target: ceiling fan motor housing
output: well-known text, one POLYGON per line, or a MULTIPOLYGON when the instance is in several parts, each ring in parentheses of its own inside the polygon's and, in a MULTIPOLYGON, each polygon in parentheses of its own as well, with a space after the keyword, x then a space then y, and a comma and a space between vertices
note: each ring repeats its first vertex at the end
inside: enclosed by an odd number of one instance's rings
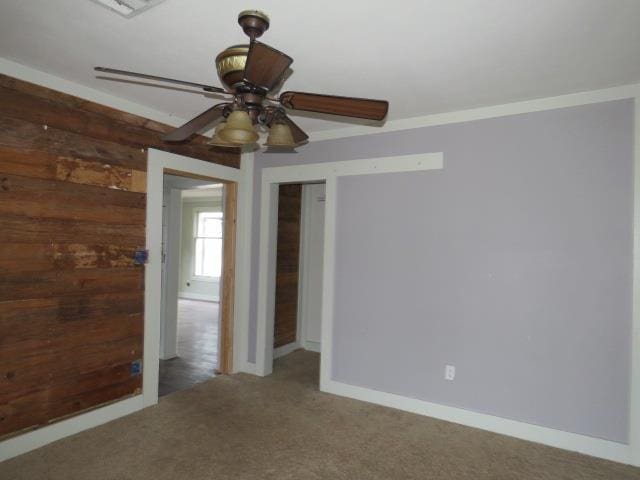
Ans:
POLYGON ((242 83, 249 47, 248 43, 243 45, 236 45, 229 47, 216 56, 216 67, 220 80, 228 90, 233 90, 236 85, 242 83))

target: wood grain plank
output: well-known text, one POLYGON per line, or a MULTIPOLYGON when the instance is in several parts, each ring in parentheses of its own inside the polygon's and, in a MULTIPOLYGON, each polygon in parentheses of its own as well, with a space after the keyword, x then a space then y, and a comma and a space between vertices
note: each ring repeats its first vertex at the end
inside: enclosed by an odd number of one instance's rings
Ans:
MULTIPOLYGON (((136 115, 90 101, 68 94, 54 90, 5 75, 0 74, 0 86, 33 96, 54 101, 64 105, 69 108, 96 113, 121 123, 139 126, 163 134, 171 130, 172 127, 165 124, 136 115)), ((200 140, 206 142, 206 137, 200 140)))
POLYGON ((59 271, 36 273, 31 272, 7 274, 0 276, 0 302, 26 299, 47 298, 83 294, 90 295, 106 293, 129 291, 143 291, 144 269, 140 268, 110 269, 94 269, 59 271))
POLYGON ((37 125, 27 121, 3 117, 0 110, 0 147, 6 148, 29 153, 33 152, 102 162, 108 165, 117 165, 143 171, 146 171, 147 157, 146 151, 117 143, 88 138, 79 134, 50 127, 45 129, 42 125, 37 125))
POLYGON ((80 221, 76 219, 69 219, 65 220, 41 218, 31 218, 21 215, 0 215, 0 244, 19 243, 54 243, 58 244, 73 243, 91 244, 100 241, 113 245, 118 245, 122 247, 140 247, 145 245, 145 224, 122 224, 114 223, 104 224, 80 221))
POLYGON ((34 391, 50 387, 57 384, 68 381, 107 366, 128 363, 142 358, 142 351, 140 347, 142 340, 142 336, 137 336, 104 342, 98 342, 89 337, 90 342, 80 347, 60 350, 48 349, 37 355, 19 358, 0 364, 0 404, 6 403, 34 391), (55 364, 54 370, 50 367, 55 364))
POLYGON ((105 187, 113 189, 144 193, 146 192, 146 172, 114 166, 101 164, 70 158, 60 157, 56 163, 55 180, 105 187))
POLYGON ((231 373, 233 369, 233 317, 234 311, 235 277, 236 235, 237 211, 237 184, 229 183, 224 186, 224 212, 223 216, 224 226, 223 251, 223 266, 221 290, 220 321, 220 329, 219 333, 221 340, 219 372, 226 374, 231 373))
POLYGON ((133 260, 135 249, 131 247, 123 247, 106 244, 59 244, 53 243, 39 244, 5 243, 0 250, 0 274, 35 272, 45 272, 53 270, 101 268, 120 268, 135 267, 133 260))
POLYGON ((125 167, 114 166, 95 161, 91 161, 68 157, 52 155, 44 152, 24 151, 0 147, 0 174, 9 174, 42 179, 66 181, 76 183, 144 193, 146 189, 146 172, 125 167))
MULTIPOLYGON (((172 126, 153 120, 107 106, 86 100, 82 98, 54 90, 5 75, 0 74, 0 86, 33 96, 54 101, 64 105, 69 108, 98 114, 119 123, 141 127, 159 134, 163 135, 174 129, 172 126)), ((209 138, 201 135, 197 135, 192 138, 191 143, 205 145, 209 142, 209 138)), ((220 152, 221 154, 230 152, 220 152)))
POLYGON ((34 218, 91 221, 99 223, 144 224, 146 215, 145 211, 146 195, 142 194, 78 184, 71 186, 66 182, 52 181, 12 175, 0 175, 0 215, 23 215, 34 218))
POLYGON ((48 339, 62 334, 66 329, 81 328, 87 322, 107 322, 111 318, 142 314, 144 309, 144 298, 140 291, 125 291, 112 293, 92 295, 81 294, 59 297, 21 300, 11 300, 0 302, 0 331, 4 332, 0 337, 0 348, 7 348, 13 343, 29 340, 48 339))
POLYGON ((83 375, 71 382, 38 390, 25 395, 14 401, 0 404, 0 436, 5 437, 38 426, 43 426, 74 413, 82 412, 111 401, 115 398, 120 398, 139 393, 142 383, 142 376, 130 377, 130 363, 121 365, 111 366, 83 375))
MULTIPOLYGON (((12 336, 13 341, 0 343, 0 363, 8 368, 22 361, 40 357, 46 352, 66 352, 93 343, 93 339, 99 338, 101 342, 114 342, 122 339, 141 336, 143 332, 143 316, 141 312, 130 314, 118 314, 111 316, 104 316, 99 319, 90 318, 83 321, 69 322, 51 322, 44 326, 49 335, 43 335, 42 331, 35 330, 41 325, 35 324, 20 329, 24 334, 22 340, 15 341, 16 335, 12 336)), ((14 395, 16 392, 6 392, 14 395)))

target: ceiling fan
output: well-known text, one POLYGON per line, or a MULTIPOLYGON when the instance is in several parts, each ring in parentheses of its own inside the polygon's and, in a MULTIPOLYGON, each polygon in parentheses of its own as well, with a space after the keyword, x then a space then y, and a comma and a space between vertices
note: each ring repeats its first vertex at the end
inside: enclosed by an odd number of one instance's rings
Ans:
POLYGON ((255 143, 258 139, 255 124, 269 128, 269 135, 265 144, 273 148, 293 148, 308 141, 309 136, 289 118, 285 109, 313 112, 380 121, 384 119, 388 111, 388 101, 287 91, 276 97, 270 95, 282 80, 293 59, 287 55, 263 43, 256 41, 269 27, 269 16, 257 10, 245 10, 238 15, 238 22, 250 40, 249 44, 231 46, 220 53, 216 58, 217 71, 224 88, 180 80, 103 67, 95 67, 96 71, 178 84, 198 88, 208 92, 232 95, 233 100, 215 105, 163 137, 165 142, 183 142, 202 129, 221 119, 210 144, 223 147, 237 147, 255 143))

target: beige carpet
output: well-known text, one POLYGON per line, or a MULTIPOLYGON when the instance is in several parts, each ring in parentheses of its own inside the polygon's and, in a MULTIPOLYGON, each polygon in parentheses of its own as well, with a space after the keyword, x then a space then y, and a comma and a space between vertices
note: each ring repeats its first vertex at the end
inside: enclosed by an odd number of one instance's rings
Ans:
POLYGON ((321 393, 317 391, 318 355, 306 352, 295 352, 277 362, 274 375, 264 379, 242 374, 212 379, 191 389, 166 396, 157 406, 61 441, 0 464, 0 480, 75 480, 184 479, 188 480, 249 479, 349 479, 493 480, 640 479, 640 470, 445 422, 321 393))

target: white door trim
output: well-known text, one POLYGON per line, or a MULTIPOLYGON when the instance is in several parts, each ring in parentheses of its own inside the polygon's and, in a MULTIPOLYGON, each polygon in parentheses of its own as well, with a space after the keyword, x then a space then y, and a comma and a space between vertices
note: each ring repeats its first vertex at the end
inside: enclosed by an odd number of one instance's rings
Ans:
POLYGON ((326 341, 331 331, 331 317, 333 302, 332 282, 333 278, 336 180, 339 176, 419 171, 443 168, 442 153, 428 153, 422 154, 293 166, 266 168, 262 170, 261 189, 261 216, 258 279, 257 330, 257 345, 255 373, 264 377, 272 372, 274 350, 273 349, 277 220, 278 196, 278 185, 282 183, 326 181, 323 299, 321 358, 321 387, 327 383, 331 369, 331 341, 326 341))
POLYGON ((235 319, 233 339, 234 343, 233 358, 233 372, 255 373, 255 364, 248 361, 249 347, 249 327, 251 268, 252 244, 252 221, 254 178, 254 152, 246 152, 241 155, 240 181, 238 182, 237 205, 235 292, 234 315, 235 319))
MULTIPOLYGON (((319 317, 310 315, 310 304, 313 294, 309 276, 313 274, 316 259, 323 262, 323 258, 315 258, 321 256, 316 252, 312 250, 313 227, 318 218, 313 218, 314 204, 319 201, 313 194, 313 190, 316 186, 321 185, 326 189, 326 185, 322 184, 305 184, 302 189, 302 205, 301 224, 299 284, 298 311, 298 342, 301 348, 315 352, 320 352, 320 342, 309 340, 309 327, 312 317, 317 322, 319 317)), ((324 232, 324 198, 322 204, 323 217, 322 232, 324 232)))
MULTIPOLYGON (((301 195, 300 237, 299 260, 299 270, 298 274, 299 280, 298 287, 297 320, 296 341, 299 346, 306 349, 307 329, 308 322, 307 305, 310 296, 309 291, 308 279, 310 262, 308 249, 309 241, 309 213, 311 196, 308 185, 303 185, 301 195)), ((275 351, 273 357, 277 357, 275 351)))
POLYGON ((177 356, 177 309, 179 282, 179 275, 182 233, 182 205, 181 190, 169 188, 167 198, 164 198, 165 205, 166 239, 167 244, 164 249, 165 259, 163 276, 164 286, 162 294, 160 358, 166 360, 177 356))
MULTIPOLYGON (((241 170, 154 149, 148 149, 146 229, 147 249, 149 251, 148 260, 145 270, 145 307, 143 373, 143 402, 145 407, 158 403, 159 356, 160 336, 161 278, 162 224, 163 180, 164 170, 168 169, 238 183, 239 188, 243 180, 241 170)), ((239 301, 238 296, 243 294, 242 290, 237 288, 235 302, 239 301)), ((243 211, 238 211, 238 220, 240 224, 243 211)), ((235 274, 242 275, 243 271, 235 274)))

